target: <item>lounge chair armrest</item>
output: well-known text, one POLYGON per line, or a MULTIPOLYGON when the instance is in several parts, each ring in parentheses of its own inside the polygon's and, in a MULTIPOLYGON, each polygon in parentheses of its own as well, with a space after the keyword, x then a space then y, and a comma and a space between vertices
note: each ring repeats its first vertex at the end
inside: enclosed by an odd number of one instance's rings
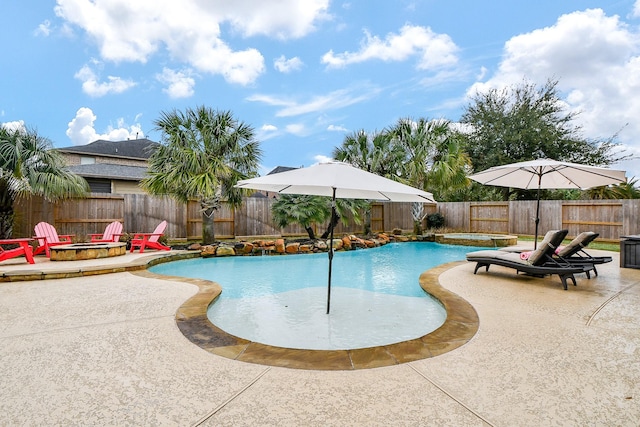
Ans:
POLYGON ((66 234, 62 235, 58 235, 59 240, 62 240, 60 241, 66 240, 71 241, 74 236, 75 238, 75 234, 66 234))
POLYGON ((159 236, 163 236, 165 234, 163 233, 136 233, 135 235, 134 233, 133 239, 141 239, 145 237, 159 236))

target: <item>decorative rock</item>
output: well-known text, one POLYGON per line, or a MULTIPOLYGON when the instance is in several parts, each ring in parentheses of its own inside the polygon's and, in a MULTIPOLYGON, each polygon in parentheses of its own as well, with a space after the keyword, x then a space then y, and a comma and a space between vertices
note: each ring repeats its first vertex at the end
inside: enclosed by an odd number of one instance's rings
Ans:
POLYGON ((216 250, 215 254, 217 257, 228 256, 235 256, 236 254, 235 249, 227 246, 219 246, 216 250))
POLYGON ((193 243, 187 247, 187 250, 195 250, 193 251, 201 250, 203 246, 199 243, 193 243))
POLYGON ((351 244, 353 248, 366 248, 367 246, 364 240, 355 236, 350 236, 351 240, 351 244))
POLYGON ((252 243, 246 242, 240 242, 234 245, 237 254, 249 254, 253 252, 254 246, 252 243))
POLYGON ((322 241, 319 241, 315 242, 315 248, 317 248, 319 250, 323 251, 327 250, 328 246, 326 242, 322 241))
POLYGON ((401 242, 408 242, 410 240, 408 236, 402 235, 396 235, 395 238, 396 241, 401 242))
POLYGON ((286 245, 285 252, 289 254, 294 254, 299 252, 300 244, 301 243, 290 243, 286 245))
MULTIPOLYGON (((341 239, 335 239, 334 237, 332 244, 333 249, 336 250, 341 250, 343 246, 343 243, 341 239)), ((329 245, 329 240, 327 240, 327 248, 329 245)))
MULTIPOLYGON (((387 243, 390 242, 390 239, 388 235, 384 233, 379 233, 376 237, 378 239, 387 243)), ((396 238, 401 237, 403 237, 399 235, 395 235, 396 238)))
POLYGON ((347 250, 351 250, 352 246, 351 244, 351 240, 349 236, 344 236, 342 239, 342 245, 343 249, 347 250))
POLYGON ((312 252, 313 250, 313 245, 305 244, 299 246, 298 251, 301 253, 305 253, 312 252))
POLYGON ((365 244, 367 248, 372 248, 377 246, 375 241, 374 240, 366 239, 368 240, 364 240, 364 244, 365 244))
POLYGON ((204 257, 210 257, 215 256, 217 247, 212 245, 208 245, 201 247, 201 256, 204 257))
POLYGON ((277 239, 275 242, 275 249, 277 253, 285 253, 285 244, 284 239, 277 239))

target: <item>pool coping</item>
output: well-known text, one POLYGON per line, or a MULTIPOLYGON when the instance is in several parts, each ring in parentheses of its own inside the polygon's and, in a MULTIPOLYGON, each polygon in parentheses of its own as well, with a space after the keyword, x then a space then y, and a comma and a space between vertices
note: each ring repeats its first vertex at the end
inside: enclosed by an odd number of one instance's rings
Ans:
MULTIPOLYGON (((446 309, 447 317, 443 325, 434 331, 419 338, 392 344, 361 349, 343 350, 306 350, 285 348, 267 345, 234 336, 222 330, 210 322, 207 316, 207 310, 221 294, 223 288, 213 281, 155 274, 147 270, 131 271, 136 275, 164 280, 179 281, 196 285, 200 290, 177 309, 175 316, 176 324, 184 336, 196 345, 212 354, 249 363, 297 369, 318 370, 352 370, 391 366, 438 356, 460 347, 471 340, 479 329, 479 317, 473 306, 461 297, 441 286, 438 278, 444 271, 466 263, 464 260, 440 265, 422 273, 419 278, 419 283, 423 290, 438 300, 446 309)), ((154 264, 176 260, 170 256, 154 260, 154 264)))

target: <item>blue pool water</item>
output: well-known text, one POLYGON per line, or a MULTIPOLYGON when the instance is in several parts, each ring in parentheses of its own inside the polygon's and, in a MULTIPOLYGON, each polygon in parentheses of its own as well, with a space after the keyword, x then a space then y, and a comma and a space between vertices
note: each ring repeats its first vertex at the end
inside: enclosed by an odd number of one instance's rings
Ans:
POLYGON ((443 307, 420 288, 418 278, 421 273, 440 264, 464 259, 467 252, 483 248, 439 244, 427 242, 389 244, 375 249, 336 252, 333 260, 331 312, 326 315, 328 258, 327 253, 281 256, 202 258, 172 262, 155 266, 149 269, 155 273, 211 280, 220 284, 223 289, 221 296, 209 309, 208 316, 212 323, 229 333, 253 341, 280 347, 329 350, 362 348, 390 344, 420 337, 438 328, 445 321, 446 313, 443 307))

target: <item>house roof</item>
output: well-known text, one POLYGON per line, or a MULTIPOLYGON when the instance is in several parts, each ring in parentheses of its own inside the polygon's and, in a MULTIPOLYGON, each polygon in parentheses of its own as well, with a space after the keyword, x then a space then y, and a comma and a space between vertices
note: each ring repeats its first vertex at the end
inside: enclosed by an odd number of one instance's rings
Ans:
POLYGON ((88 144, 79 146, 74 146, 59 148, 58 151, 67 153, 80 154, 90 154, 108 157, 127 158, 140 159, 144 160, 148 159, 155 150, 160 144, 145 138, 121 141, 114 141, 98 140, 88 144))
POLYGON ((278 166, 275 168, 266 175, 269 175, 284 172, 296 169, 299 169, 295 167, 280 166, 278 166))
POLYGON ((95 164, 91 164, 70 166, 67 168, 72 172, 85 178, 98 178, 113 179, 133 181, 139 181, 146 176, 145 175, 148 169, 145 167, 119 165, 112 164, 99 163, 95 164))

